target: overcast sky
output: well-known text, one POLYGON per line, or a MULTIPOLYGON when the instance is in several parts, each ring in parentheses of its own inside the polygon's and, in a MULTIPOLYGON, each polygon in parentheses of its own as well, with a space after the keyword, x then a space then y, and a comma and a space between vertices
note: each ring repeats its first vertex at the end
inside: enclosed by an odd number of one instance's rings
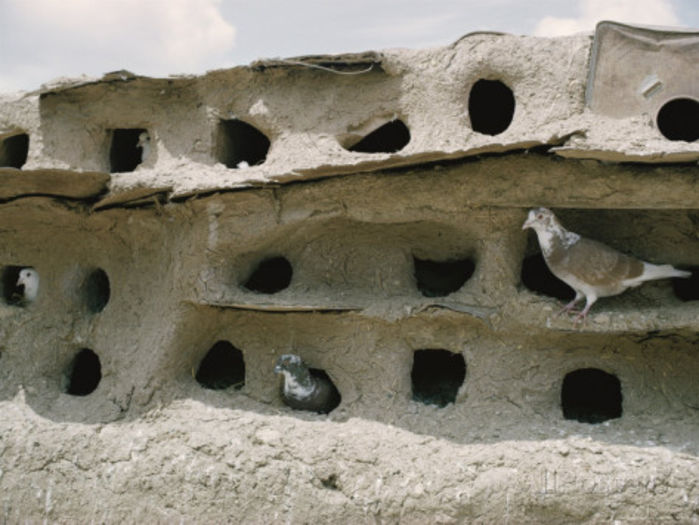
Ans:
POLYGON ((634 23, 699 28, 699 0, 317 0, 0 0, 0 91, 31 90, 58 76, 98 75, 123 68, 142 75, 159 76, 181 73, 202 73, 207 70, 246 64, 258 58, 347 52, 400 47, 419 48, 450 44, 468 31, 494 30, 518 34, 553 36, 591 30, 599 19, 606 19, 634 23))

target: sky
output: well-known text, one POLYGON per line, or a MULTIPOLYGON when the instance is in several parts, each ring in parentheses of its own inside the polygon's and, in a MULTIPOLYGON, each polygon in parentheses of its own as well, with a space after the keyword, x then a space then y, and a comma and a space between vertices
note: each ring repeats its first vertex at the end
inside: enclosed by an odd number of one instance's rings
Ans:
POLYGON ((125 69, 140 75, 201 74, 208 70, 248 64, 256 59, 351 52, 392 48, 421 48, 447 45, 471 31, 491 30, 523 35, 556 36, 593 30, 597 21, 604 20, 699 29, 699 0, 308 0, 0 0, 0 92, 32 90, 57 77, 100 76, 106 72, 125 69))

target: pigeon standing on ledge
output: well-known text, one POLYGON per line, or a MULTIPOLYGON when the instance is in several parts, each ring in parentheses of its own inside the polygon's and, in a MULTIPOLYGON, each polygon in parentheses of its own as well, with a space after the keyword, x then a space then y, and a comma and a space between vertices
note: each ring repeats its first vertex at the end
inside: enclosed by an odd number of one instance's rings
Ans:
POLYGON ((533 228, 536 233, 546 264, 554 275, 573 288, 576 294, 574 299, 564 307, 563 311, 570 312, 583 297, 587 300, 585 307, 575 318, 576 322, 585 319, 592 305, 601 297, 613 296, 620 294, 629 288, 638 286, 646 281, 674 277, 686 278, 691 276, 690 272, 679 270, 670 265, 654 265, 624 254, 597 241, 585 238, 564 228, 552 212, 545 208, 538 208, 530 211, 521 229, 533 228))
POLYGON ((33 302, 37 297, 39 286, 39 276, 37 271, 34 268, 28 267, 20 270, 16 284, 17 288, 21 287, 22 293, 22 297, 20 298, 20 302, 33 302))
POLYGON ((340 395, 337 389, 327 376, 310 369, 305 365, 299 356, 292 354, 284 354, 279 357, 274 369, 275 373, 283 374, 283 383, 281 393, 284 403, 294 409, 325 413, 332 411, 340 403, 340 395))

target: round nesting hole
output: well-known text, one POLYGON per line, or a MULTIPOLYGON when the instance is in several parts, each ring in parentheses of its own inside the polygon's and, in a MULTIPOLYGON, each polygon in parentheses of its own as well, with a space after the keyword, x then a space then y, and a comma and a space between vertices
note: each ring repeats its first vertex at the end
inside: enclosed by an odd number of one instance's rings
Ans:
POLYGON ((527 257, 523 260, 521 272, 521 282, 526 288, 535 293, 544 295, 568 302, 576 296, 574 290, 554 275, 547 266, 542 254, 540 252, 527 257))
POLYGON ((99 313, 105 308, 110 298, 110 284, 108 276, 104 270, 98 268, 93 271, 86 277, 83 288, 85 304, 90 313, 99 313))
POLYGON ((22 307, 26 306, 35 300, 37 296, 39 288, 39 275, 34 268, 26 266, 7 266, 3 268, 1 278, 2 296, 7 305, 22 307))
POLYGON ((411 373, 412 389, 412 399, 422 403, 442 407, 454 402, 459 389, 463 384, 466 373, 466 364, 462 354, 439 349, 431 349, 427 350, 415 350, 413 357, 413 364, 411 373))
POLYGON ((216 149, 216 159, 229 168, 241 168, 264 163, 270 146, 270 141, 266 135, 250 124, 239 119, 219 120, 216 149))
POLYGON ((25 133, 19 133, 0 140, 0 167, 11 167, 21 169, 26 162, 28 157, 29 145, 29 136, 25 133))
POLYGON ((692 301, 699 300, 699 266, 692 266, 688 267, 684 267, 681 269, 691 272, 691 276, 687 278, 673 278, 672 281, 673 290, 676 297, 683 301, 692 301))
POLYGON ((365 136, 353 145, 347 148, 350 152, 375 153, 394 153, 403 149, 409 142, 411 138, 410 131, 403 121, 399 119, 394 119, 384 124, 365 136))
POLYGON ((620 381, 616 376, 595 368, 585 368, 569 372, 564 378, 561 391, 561 404, 564 418, 594 424, 621 417, 622 413, 622 397, 620 381))
POLYGON ((286 258, 279 256, 265 259, 261 261, 253 271, 248 279, 244 282, 243 286, 249 290, 259 293, 272 294, 276 293, 288 287, 292 279, 293 271, 291 264, 286 258))
POLYGON ((76 396, 86 396, 92 393, 97 387, 101 379, 101 364, 98 355, 90 349, 84 348, 77 353, 69 367, 66 373, 68 380, 68 384, 65 393, 76 396))
POLYGON ((245 365, 242 351, 238 349, 227 341, 218 341, 210 349, 200 363, 194 379, 204 388, 215 390, 221 390, 233 387, 237 390, 241 389, 245 383, 245 365))
POLYGON ((667 102, 659 109, 656 119, 656 123, 659 130, 667 139, 675 141, 683 141, 692 142, 699 139, 699 102, 691 98, 676 98, 667 102))
POLYGON ((479 79, 472 87, 469 95, 468 108, 472 129, 477 132, 489 135, 497 135, 505 131, 510 125, 513 119, 515 107, 515 98, 512 90, 500 80, 493 80, 479 79))
POLYGON ((444 297, 458 290, 470 279, 474 272, 475 268, 475 263, 471 258, 447 261, 440 261, 426 260, 413 257, 414 265, 414 274, 418 290, 426 297, 444 297))

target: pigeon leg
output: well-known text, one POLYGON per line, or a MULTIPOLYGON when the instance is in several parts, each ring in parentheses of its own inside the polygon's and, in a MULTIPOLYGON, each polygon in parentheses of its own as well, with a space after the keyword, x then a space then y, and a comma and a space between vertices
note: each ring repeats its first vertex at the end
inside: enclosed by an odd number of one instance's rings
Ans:
POLYGON ((574 308, 577 303, 584 297, 581 293, 576 291, 576 294, 574 299, 563 307, 557 314, 556 317, 559 317, 563 312, 568 313, 575 312, 574 308))
POLYGON ((586 297, 586 305, 582 311, 574 318, 574 323, 576 324, 582 321, 583 323, 586 322, 587 315, 591 307, 596 301, 598 297, 594 296, 595 295, 586 297))

